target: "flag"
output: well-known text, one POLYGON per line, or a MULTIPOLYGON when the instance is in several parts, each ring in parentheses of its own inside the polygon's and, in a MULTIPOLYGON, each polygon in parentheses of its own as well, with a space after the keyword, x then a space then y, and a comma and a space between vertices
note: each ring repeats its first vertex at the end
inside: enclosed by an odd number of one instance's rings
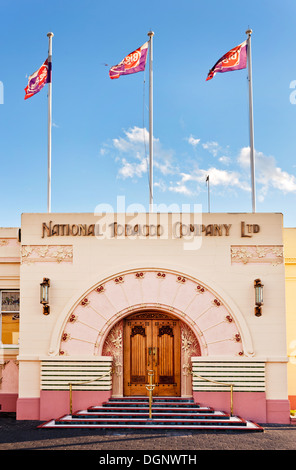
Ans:
POLYGON ((109 75, 111 79, 115 79, 120 77, 122 75, 126 75, 146 70, 145 69, 146 61, 148 49, 148 41, 145 44, 129 54, 117 65, 111 67, 109 71, 109 75))
POLYGON ((245 41, 238 46, 232 49, 220 58, 216 63, 211 69, 208 74, 206 81, 212 79, 217 72, 222 72, 220 73, 236 70, 244 69, 247 65, 247 41, 245 41))
POLYGON ((49 82, 49 74, 48 59, 46 59, 46 60, 38 70, 28 77, 28 84, 26 88, 25 89, 26 94, 24 99, 26 100, 32 96, 37 93, 43 88, 45 84, 49 82))

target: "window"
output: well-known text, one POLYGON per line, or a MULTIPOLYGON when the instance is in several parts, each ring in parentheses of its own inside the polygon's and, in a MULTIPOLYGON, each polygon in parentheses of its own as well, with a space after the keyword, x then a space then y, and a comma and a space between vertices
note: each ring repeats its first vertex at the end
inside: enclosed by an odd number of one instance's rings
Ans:
POLYGON ((17 345, 19 341, 19 319, 20 299, 20 295, 19 291, 15 290, 0 290, 0 301, 1 313, 0 311, 1 321, 0 325, 1 333, 1 340, 2 344, 17 345))

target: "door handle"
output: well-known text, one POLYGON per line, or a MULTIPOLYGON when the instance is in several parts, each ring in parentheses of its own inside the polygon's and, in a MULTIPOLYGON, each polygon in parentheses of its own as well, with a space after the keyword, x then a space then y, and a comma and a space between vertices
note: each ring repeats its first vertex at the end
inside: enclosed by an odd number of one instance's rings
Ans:
POLYGON ((151 355, 154 356, 155 362, 155 366, 157 366, 158 358, 158 348, 156 347, 149 347, 147 348, 148 350, 148 364, 147 364, 149 367, 150 363, 150 357, 151 355))
POLYGON ((146 365, 150 366, 150 357, 152 353, 152 348, 150 347, 146 348, 148 349, 148 364, 146 365))
POLYGON ((159 348, 155 347, 153 349, 153 354, 155 357, 155 366, 159 365, 157 364, 158 360, 158 349, 159 348))

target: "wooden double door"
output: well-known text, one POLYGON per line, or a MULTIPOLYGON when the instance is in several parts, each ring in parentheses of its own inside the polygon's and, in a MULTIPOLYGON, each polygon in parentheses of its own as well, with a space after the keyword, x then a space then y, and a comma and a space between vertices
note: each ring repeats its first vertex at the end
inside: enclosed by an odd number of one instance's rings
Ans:
POLYGON ((154 396, 180 396, 181 389, 180 358, 181 354, 180 333, 180 326, 179 321, 160 313, 146 312, 144 313, 135 315, 125 320, 124 329, 124 395, 128 396, 143 395, 149 395, 146 385, 150 383, 150 378, 149 374, 152 374, 152 382, 155 386, 153 393, 154 396))

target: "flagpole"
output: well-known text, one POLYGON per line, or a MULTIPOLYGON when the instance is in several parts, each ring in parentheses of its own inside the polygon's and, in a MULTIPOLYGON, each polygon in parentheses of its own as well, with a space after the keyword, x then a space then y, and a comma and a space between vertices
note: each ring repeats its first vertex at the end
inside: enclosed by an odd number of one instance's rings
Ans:
POLYGON ((149 73, 149 190, 150 194, 149 203, 149 212, 153 212, 153 40, 154 32, 149 30, 148 35, 150 38, 150 50, 149 73))
POLYGON ((51 32, 47 34, 49 39, 48 58, 48 72, 49 76, 48 81, 48 197, 47 208, 49 214, 51 211, 51 141, 52 119, 52 37, 55 35, 51 32))
POLYGON ((252 210, 254 214, 256 211, 256 201, 255 178, 255 166, 254 143, 254 139, 253 116, 253 102, 252 79, 252 71, 251 48, 251 36, 253 30, 249 29, 245 32, 248 36, 248 63, 249 97, 249 108, 250 130, 250 157, 251 173, 252 195, 252 210))
POLYGON ((210 179, 209 174, 206 179, 206 181, 208 185, 208 211, 210 214, 210 179))

